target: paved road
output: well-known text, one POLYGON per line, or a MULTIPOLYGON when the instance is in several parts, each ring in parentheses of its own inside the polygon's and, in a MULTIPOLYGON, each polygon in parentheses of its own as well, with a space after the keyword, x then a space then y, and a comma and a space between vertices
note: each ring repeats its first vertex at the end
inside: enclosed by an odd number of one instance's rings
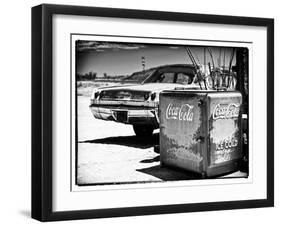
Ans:
POLYGON ((142 139, 135 137, 132 126, 114 122, 98 120, 93 117, 89 109, 89 98, 84 96, 78 96, 78 138, 77 181, 79 185, 88 184, 128 183, 139 182, 159 181, 178 180, 184 180, 196 177, 196 175, 184 171, 160 167, 159 163, 159 154, 154 152, 154 145, 158 143, 159 135, 159 131, 156 130, 150 139, 142 139))

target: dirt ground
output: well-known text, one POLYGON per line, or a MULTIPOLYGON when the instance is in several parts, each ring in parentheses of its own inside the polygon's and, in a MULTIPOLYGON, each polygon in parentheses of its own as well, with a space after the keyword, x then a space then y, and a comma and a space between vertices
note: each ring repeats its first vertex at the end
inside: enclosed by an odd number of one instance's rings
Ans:
MULTIPOLYGON (((159 136, 159 130, 154 131, 153 136, 149 139, 140 139, 135 136, 132 126, 114 122, 95 119, 92 115, 89 108, 90 98, 87 96, 79 95, 77 100, 78 108, 78 140, 77 163, 77 182, 79 185, 94 184, 129 183, 140 182, 165 181, 178 180, 188 180, 199 176, 188 172, 180 170, 160 167, 159 154, 154 152, 154 145, 158 144, 159 136)), ((227 177, 243 176, 242 172, 237 172, 227 177)))

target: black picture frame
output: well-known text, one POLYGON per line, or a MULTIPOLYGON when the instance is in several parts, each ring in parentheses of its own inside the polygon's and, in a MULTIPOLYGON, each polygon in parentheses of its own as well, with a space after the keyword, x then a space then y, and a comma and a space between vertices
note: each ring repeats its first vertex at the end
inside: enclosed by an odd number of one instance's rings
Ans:
POLYGON ((209 15, 169 12, 151 11, 125 9, 72 6, 43 4, 32 8, 32 218, 42 221, 69 220, 76 219, 114 217, 173 213, 203 211, 237 209, 247 208, 268 207, 274 206, 274 19, 230 16, 209 15), (267 173, 267 195, 266 199, 204 203, 152 206, 107 209, 55 212, 52 209, 52 139, 52 112, 53 108, 52 103, 52 50, 52 18, 55 14, 108 17, 113 18, 143 19, 150 20, 175 21, 218 24, 229 25, 242 25, 266 27, 267 31, 267 173))

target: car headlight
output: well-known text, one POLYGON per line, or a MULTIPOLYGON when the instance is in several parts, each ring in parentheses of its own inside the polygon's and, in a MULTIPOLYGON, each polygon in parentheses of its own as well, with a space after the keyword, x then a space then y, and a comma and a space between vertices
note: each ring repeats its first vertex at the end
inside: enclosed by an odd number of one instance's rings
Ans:
POLYGON ((149 93, 145 93, 144 95, 144 99, 147 100, 149 99, 149 93))
POLYGON ((99 91, 97 88, 95 88, 92 90, 91 99, 95 99, 95 93, 99 91))
POLYGON ((100 91, 99 90, 95 88, 92 93, 90 100, 90 103, 91 105, 94 104, 95 100, 99 97, 100 93, 100 91))
POLYGON ((97 99, 99 97, 100 93, 99 91, 98 91, 94 93, 94 98, 97 99))
POLYGON ((152 101, 155 100, 156 97, 156 93, 152 93, 151 95, 151 99, 152 101))

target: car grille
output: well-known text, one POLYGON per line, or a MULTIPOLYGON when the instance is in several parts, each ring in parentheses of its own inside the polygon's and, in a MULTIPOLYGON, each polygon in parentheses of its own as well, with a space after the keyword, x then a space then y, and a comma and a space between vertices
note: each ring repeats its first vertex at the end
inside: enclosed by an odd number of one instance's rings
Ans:
POLYGON ((120 90, 105 90, 101 92, 100 96, 100 100, 129 100, 140 101, 144 101, 145 99, 145 95, 149 93, 148 92, 142 91, 121 90, 120 90))

